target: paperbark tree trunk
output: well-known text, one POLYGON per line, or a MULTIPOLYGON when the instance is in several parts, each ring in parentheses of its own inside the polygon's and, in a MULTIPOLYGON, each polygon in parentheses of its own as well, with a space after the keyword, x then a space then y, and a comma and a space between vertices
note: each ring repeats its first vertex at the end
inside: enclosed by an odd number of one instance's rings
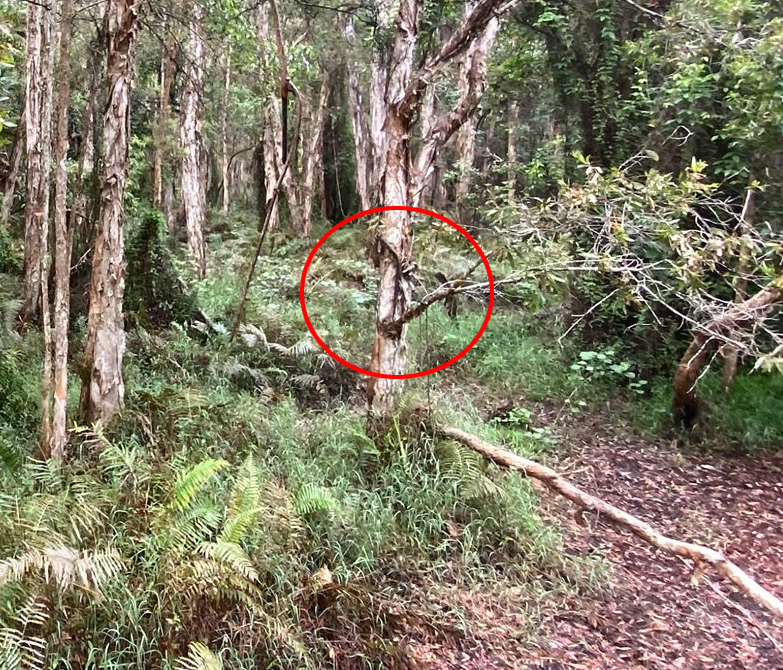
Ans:
MULTIPOLYGON (((735 302, 740 303, 747 299, 747 274, 750 269, 750 253, 747 244, 743 243, 737 268, 737 277, 735 283, 735 302)), ((752 232, 755 214, 755 192, 753 175, 751 177, 740 219, 740 230, 744 237, 752 232)), ((727 345, 724 349, 723 385, 728 390, 733 383, 737 373, 739 358, 739 350, 731 345, 727 345)))
POLYGON ((230 159, 229 152, 229 130, 228 126, 231 80, 231 54, 229 50, 226 56, 226 63, 224 81, 224 87, 222 100, 221 121, 221 154, 220 163, 222 184, 221 203, 221 208, 223 215, 228 214, 229 210, 231 189, 229 163, 230 159))
POLYGON ((467 116, 462 123, 457 134, 457 152, 459 169, 455 189, 455 194, 460 222, 464 224, 469 223, 471 213, 466 201, 472 181, 476 149, 476 133, 478 119, 474 113, 487 84, 486 72, 488 56, 499 30, 499 19, 492 19, 484 30, 482 36, 471 45, 460 63, 458 89, 460 100, 465 102, 467 116))
POLYGON ((387 145, 387 134, 385 128, 387 111, 386 104, 386 91, 389 74, 389 51, 387 40, 394 17, 394 3, 389 0, 374 0, 375 32, 371 60, 369 96, 370 112, 370 144, 372 164, 372 171, 369 177, 368 196, 372 206, 382 201, 384 197, 382 180, 385 168, 387 145))
POLYGON ((53 55, 52 42, 52 7, 30 3, 27 10, 27 49, 26 100, 26 201, 24 255, 24 271, 20 317, 25 323, 34 320, 41 314, 41 307, 48 238, 49 180, 51 153, 51 112, 53 55))
MULTIPOLYGON (((476 37, 469 42, 460 70, 459 98, 453 109, 439 117, 432 125, 428 134, 423 140, 416 161, 412 179, 413 196, 412 200, 414 205, 418 205, 419 199, 431 178, 435 159, 438 153, 456 131, 465 131, 465 135, 458 144, 460 160, 468 162, 471 170, 475 152, 475 125, 466 130, 466 124, 470 124, 472 117, 487 86, 487 61, 500 26, 499 18, 493 16, 486 23, 476 37)), ((468 169, 463 172, 463 191, 466 195, 470 182, 468 169)), ((474 9, 467 14, 466 18, 472 16, 474 9)))
MULTIPOLYGON (((413 64, 416 47, 421 0, 401 0, 396 21, 396 35, 389 68, 385 102, 386 116, 384 126, 386 137, 384 169, 381 181, 384 187, 383 205, 395 207, 417 204, 438 151, 474 111, 486 84, 486 57, 497 33, 499 0, 479 0, 436 54, 428 59, 414 73, 413 64), (415 165, 412 165, 410 143, 412 123, 427 87, 450 61, 466 52, 470 52, 469 85, 452 110, 438 118, 422 143, 415 165)), ((376 234, 373 257, 380 278, 376 307, 376 330, 371 359, 371 371, 396 376, 405 374, 407 361, 407 322, 400 319, 411 300, 410 272, 412 268, 412 221, 410 212, 403 210, 386 211, 376 234)), ((370 377, 367 387, 367 395, 372 418, 388 417, 396 409, 403 387, 403 379, 370 377)))
POLYGON ((73 183, 73 192, 71 214, 71 245, 76 247, 77 254, 83 254, 91 245, 91 234, 97 212, 95 192, 99 187, 99 177, 95 175, 97 164, 95 160, 96 146, 100 132, 98 111, 101 88, 104 84, 104 58, 106 51, 105 23, 102 16, 95 37, 90 44, 92 54, 88 68, 89 84, 81 126, 81 140, 78 153, 76 174, 73 183))
POLYGON ((174 56, 174 51, 177 42, 172 38, 166 47, 162 48, 160 70, 160 83, 158 107, 154 132, 153 161, 153 207, 161 210, 163 194, 163 157, 165 150, 165 140, 172 81, 175 73, 176 63, 174 56))
POLYGON ((125 337, 123 312, 124 274, 124 196, 127 177, 130 127, 130 96, 138 18, 136 0, 109 0, 106 16, 108 44, 107 71, 107 103, 104 115, 103 140, 103 178, 92 267, 86 348, 80 404, 83 417, 87 422, 100 421, 105 424, 123 407, 124 387, 122 373, 122 361, 125 348, 125 337))
POLYGON ((193 2, 191 9, 188 43, 188 55, 189 65, 187 78, 182 97, 181 110, 181 145, 183 154, 182 165, 181 185, 189 254, 195 266, 198 278, 203 279, 206 274, 206 260, 204 234, 206 218, 206 183, 204 171, 201 123, 201 101, 206 54, 202 33, 202 11, 199 2, 193 2))
MULTIPOLYGON (((347 68, 347 77, 349 101, 354 142, 354 150, 356 169, 356 183, 362 209, 366 210, 372 207, 372 201, 370 197, 370 176, 372 172, 371 161, 371 150, 367 118, 358 71, 357 63, 349 57, 347 68)), ((344 30, 348 44, 354 46, 356 41, 352 18, 349 17, 346 21, 344 30)))
POLYGON ((515 195, 516 189, 517 151, 516 153, 516 130, 518 125, 519 113, 519 106, 517 100, 508 100, 508 107, 507 150, 507 170, 508 192, 509 198, 513 199, 515 195))
MULTIPOLYGON (((60 10, 61 16, 58 63, 57 71, 59 76, 56 102, 54 160, 55 168, 54 225, 54 289, 52 341, 47 343, 46 353, 52 357, 51 363, 45 363, 46 372, 53 371, 53 384, 51 425, 42 427, 42 438, 48 441, 43 446, 44 453, 57 460, 62 460, 65 455, 67 440, 66 412, 67 408, 67 377, 71 244, 66 207, 67 183, 67 158, 69 146, 68 125, 68 110, 70 95, 70 41, 73 24, 72 0, 62 0, 60 10)), ((51 400, 46 398, 47 410, 42 420, 48 419, 48 404, 51 400)), ((44 386, 48 390, 50 380, 45 379, 44 386)))
POLYGON ((24 103, 16 130, 13 145, 9 159, 9 168, 3 182, 2 191, 3 202, 0 211, 0 225, 6 225, 9 221, 13 203, 15 191, 22 160, 25 155, 25 151, 26 103, 24 103))
POLYGON ((322 71, 322 78, 317 109, 314 118, 310 119, 310 132, 305 149, 305 161, 303 183, 303 215, 302 234, 306 239, 311 236, 312 222, 313 198, 315 192, 316 180, 323 171, 324 162, 323 157, 323 133, 331 83, 331 75, 325 67, 322 71))
MULTIPOLYGON (((403 210, 393 210, 385 213, 383 222, 377 234, 374 260, 380 280, 376 304, 376 331, 371 360, 371 371, 391 375, 401 375, 405 373, 407 361, 407 322, 398 328, 391 328, 390 324, 399 320, 411 299, 411 286, 406 274, 411 262, 412 238, 411 212, 403 210)), ((387 144, 383 176, 385 206, 407 206, 409 202, 410 135, 413 111, 403 104, 411 77, 421 5, 419 0, 401 0, 397 23, 397 34, 392 54, 385 99, 387 144)), ((382 417, 390 415, 396 408, 403 386, 403 380, 370 377, 367 388, 368 401, 372 411, 382 417)))

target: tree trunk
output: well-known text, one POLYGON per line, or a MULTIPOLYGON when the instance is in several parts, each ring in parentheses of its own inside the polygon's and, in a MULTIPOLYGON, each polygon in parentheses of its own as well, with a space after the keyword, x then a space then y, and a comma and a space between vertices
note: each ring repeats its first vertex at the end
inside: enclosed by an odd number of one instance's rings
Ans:
POLYGON ((48 349, 52 356, 53 380, 52 416, 50 438, 46 451, 52 458, 60 460, 64 459, 67 440, 66 410, 67 406, 67 378, 71 243, 68 227, 69 218, 66 209, 67 181, 67 158, 69 146, 68 125, 68 108, 70 96, 70 41, 73 23, 72 0, 62 0, 58 66, 57 70, 59 79, 56 106, 54 163, 55 167, 54 233, 55 244, 53 249, 54 267, 53 341, 48 349))
POLYGON ((516 132, 518 124, 519 112, 518 100, 509 99, 508 104, 507 151, 507 171, 508 193, 510 201, 515 197, 516 187, 517 156, 516 147, 516 132))
POLYGON ((695 565, 692 581, 696 581, 707 565, 713 568, 719 575, 735 584, 741 591, 779 618, 783 616, 783 601, 757 583, 753 578, 719 552, 700 545, 681 541, 665 536, 651 525, 615 506, 580 489, 552 469, 491 444, 456 428, 443 427, 438 430, 443 436, 456 441, 477 452, 501 467, 510 469, 539 482, 578 505, 581 510, 594 511, 600 518, 608 520, 623 529, 629 531, 649 544, 670 555, 690 561, 695 565))
POLYGON ((6 225, 10 218, 16 186, 22 160, 25 154, 26 103, 24 103, 16 130, 13 145, 9 159, 9 168, 3 182, 2 193, 2 205, 0 209, 0 225, 6 225))
POLYGON ((470 46, 460 64, 458 86, 460 101, 465 101, 467 117, 462 122, 457 134, 457 153, 459 169, 455 189, 455 194, 460 222, 464 224, 469 223, 471 213, 466 202, 472 180, 476 149, 477 118, 474 112, 487 85, 486 71, 488 58, 499 29, 499 19, 493 19, 486 27, 482 36, 470 46))
POLYGON ((26 90, 26 145, 27 153, 26 176, 26 201, 24 255, 24 274, 20 318, 27 323, 40 315, 48 237, 49 177, 51 154, 51 113, 53 53, 52 42, 52 8, 30 3, 27 10, 27 67, 26 90))
POLYGON ((176 47, 176 43, 173 37, 162 51, 160 69, 160 85, 158 107, 154 132, 153 161, 153 207, 161 210, 163 195, 163 173, 162 166, 165 149, 165 140, 172 81, 175 73, 176 63, 173 52, 176 47))
POLYGON ((305 149, 305 161, 303 185, 303 214, 302 235, 306 238, 310 238, 312 225, 313 196, 315 189, 315 181, 323 171, 324 164, 323 157, 323 132, 330 91, 331 75, 325 67, 322 71, 322 79, 317 110, 314 118, 310 119, 310 132, 305 149))
POLYGON ((228 124, 230 97, 231 75, 231 54, 229 50, 226 57, 226 64, 221 116, 221 157, 220 161, 222 185, 221 204, 222 214, 227 215, 229 211, 230 199, 229 140, 228 136, 229 132, 228 124))
MULTIPOLYGON (((500 0, 481 0, 468 13, 439 51, 414 72, 413 61, 415 55, 421 0, 401 0, 396 23, 396 36, 389 67, 385 101, 385 158, 382 179, 385 206, 404 206, 417 204, 438 152, 475 109, 486 84, 486 58, 498 29, 497 8, 500 0), (469 85, 465 94, 461 95, 454 109, 440 117, 432 126, 420 149, 415 166, 411 165, 410 141, 413 121, 426 89, 448 62, 466 52, 470 52, 469 85)), ((410 211, 392 210, 385 213, 376 235, 373 257, 380 278, 376 306, 376 330, 371 359, 371 371, 388 375, 405 375, 407 359, 407 322, 401 319, 411 299, 412 292, 409 278, 412 267, 412 223, 410 211)), ((403 380, 371 377, 366 388, 370 410, 377 418, 387 417, 395 411, 403 386, 403 380)))
POLYGON ((673 381, 673 401, 672 408, 674 423, 690 430, 698 419, 699 405, 695 389, 700 373, 720 344, 724 342, 735 347, 737 337, 744 330, 756 323, 767 314, 772 307, 781 297, 783 280, 777 279, 750 298, 735 304, 711 322, 698 330, 676 369, 673 381))
POLYGON ((103 175, 99 214, 93 255, 87 337, 80 406, 86 422, 100 421, 105 424, 123 407, 124 388, 122 374, 122 362, 125 346, 123 311, 124 273, 124 196, 127 177, 130 127, 130 97, 138 16, 136 0, 109 0, 106 16, 108 43, 107 74, 107 104, 105 109, 103 135, 103 175))
POLYGON ((280 225, 279 214, 279 198, 273 198, 273 188, 278 180, 278 171, 274 144, 275 140, 273 128, 270 119, 271 111, 268 107, 264 115, 265 120, 262 140, 263 144, 264 182, 264 197, 265 203, 263 220, 266 216, 267 211, 272 208, 268 222, 268 231, 278 230, 280 225))
POLYGON ((202 11, 199 2, 194 2, 191 9, 188 44, 188 57, 190 65, 181 103, 181 143, 183 155, 181 185, 189 253, 196 268, 198 278, 203 279, 206 274, 206 263, 204 235, 206 216, 206 181, 204 177, 203 153, 201 127, 201 98, 203 90, 203 79, 206 60, 206 51, 202 35, 202 11))
MULTIPOLYGON (((354 142, 357 190, 363 211, 372 207, 372 201, 370 197, 371 151, 367 119, 356 62, 349 56, 347 68, 349 101, 354 142)), ((353 47, 356 41, 352 19, 350 17, 346 20, 345 33, 348 44, 353 47)))
MULTIPOLYGON (((440 117, 433 123, 427 136, 423 141, 417 157, 412 180, 412 203, 417 206, 420 197, 431 177, 436 156, 438 152, 455 132, 464 130, 475 111, 487 85, 487 61, 501 23, 497 17, 489 19, 481 32, 468 46, 460 70, 459 98, 454 108, 440 117)), ((460 160, 470 163, 463 173, 463 191, 465 195, 469 186, 469 172, 472 167, 475 151, 475 124, 465 134, 458 146, 460 151, 460 160), (462 150, 468 154, 462 155, 462 150)))
MULTIPOLYGON (((737 277, 735 281, 735 302, 740 303, 747 299, 747 274, 750 269, 750 251, 744 239, 740 251, 740 256, 737 268, 737 277)), ((742 212, 740 218, 740 230, 743 236, 749 235, 753 230, 755 211, 755 194, 754 179, 751 175, 742 212)), ((739 351, 735 346, 727 345, 724 349, 724 357, 723 382, 724 388, 729 389, 733 383, 737 373, 739 358, 739 351)))
POLYGON ((387 111, 386 104, 386 90, 389 76, 388 45, 385 40, 394 18, 392 3, 385 0, 374 0, 375 20, 376 26, 371 61, 369 96, 370 108, 370 144, 372 160, 372 172, 369 176, 368 197, 371 206, 379 202, 384 198, 382 180, 385 169, 387 142, 387 133, 385 129, 387 111))
MULTIPOLYGON (((400 376, 406 372, 407 356, 406 336, 408 326, 405 322, 397 329, 388 325, 399 320, 411 299, 412 290, 406 274, 411 262, 412 240, 412 224, 410 212, 403 210, 393 210, 385 213, 382 225, 377 234, 374 261, 380 277, 376 307, 376 331, 371 360, 371 371, 400 376)), ((402 108, 412 71, 420 9, 420 0, 401 0, 397 23, 397 34, 391 58, 386 95, 386 155, 383 176, 385 206, 409 206, 410 139, 412 116, 409 110, 402 108)), ((396 407, 403 387, 403 380, 370 377, 367 392, 370 408, 381 417, 390 415, 396 407)))

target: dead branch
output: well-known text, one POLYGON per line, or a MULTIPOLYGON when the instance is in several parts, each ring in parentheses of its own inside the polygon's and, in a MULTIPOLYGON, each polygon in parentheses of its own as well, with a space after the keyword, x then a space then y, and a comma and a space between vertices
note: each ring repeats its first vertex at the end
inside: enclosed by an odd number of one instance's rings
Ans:
POLYGON ((677 367, 673 380, 673 412, 675 421, 682 420, 686 428, 690 428, 698 413, 698 400, 695 390, 695 385, 701 370, 721 343, 725 342, 733 333, 746 329, 764 317, 780 298, 783 291, 780 278, 770 283, 750 298, 733 305, 711 322, 698 329, 677 367))
POLYGON ((575 503, 583 509, 595 512, 603 519, 607 519, 622 528, 629 531, 653 546, 671 555, 686 559, 694 563, 694 576, 700 575, 706 566, 710 566, 720 575, 734 584, 757 603, 772 612, 776 618, 783 619, 783 601, 764 588, 749 575, 719 552, 703 546, 666 537, 649 524, 603 500, 592 495, 577 487, 550 468, 488 443, 473 435, 452 427, 439 427, 439 431, 443 436, 455 440, 481 454, 499 466, 520 472, 525 476, 543 482, 551 489, 575 503))

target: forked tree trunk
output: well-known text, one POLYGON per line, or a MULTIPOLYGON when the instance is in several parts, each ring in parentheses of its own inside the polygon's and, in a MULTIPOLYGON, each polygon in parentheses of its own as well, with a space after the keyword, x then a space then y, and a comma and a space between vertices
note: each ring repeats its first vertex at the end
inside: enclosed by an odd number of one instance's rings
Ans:
POLYGON ((465 101, 468 116, 462 123, 457 134, 458 177, 455 186, 455 194, 460 222, 467 225, 470 218, 470 212, 466 202, 471 187, 476 149, 476 136, 478 120, 474 112, 487 85, 486 72, 489 53, 496 38, 499 27, 499 19, 494 19, 487 25, 482 36, 473 43, 466 53, 460 64, 459 73, 458 90, 461 101, 465 101))
POLYGON ((229 126, 228 122, 229 114, 231 75, 231 54, 229 50, 226 56, 226 64, 224 80, 224 87, 222 99, 221 122, 221 149, 220 164, 222 185, 221 202, 221 210, 224 215, 229 213, 231 186, 229 164, 230 159, 229 152, 229 126))
MULTIPOLYGON (((407 355, 406 337, 408 325, 404 322, 398 329, 390 326, 402 316, 411 299, 412 289, 406 273, 411 261, 412 239, 412 224, 410 211, 394 210, 385 213, 382 225, 377 234, 374 260, 379 273, 379 286, 376 304, 376 331, 371 360, 371 371, 391 375, 401 375, 406 373, 407 355)), ((409 206, 410 136, 413 110, 401 104, 406 101, 406 91, 411 79, 420 11, 420 0, 401 0, 397 23, 397 34, 391 58, 386 95, 386 157, 383 176, 385 206, 409 206)), ((403 386, 403 380, 370 377, 367 388, 368 402, 374 413, 380 416, 388 416, 396 408, 403 386)))
POLYGON ((510 199, 514 198, 516 190, 517 155, 516 148, 516 132, 518 124, 519 114, 518 100, 510 99, 508 103, 507 144, 507 170, 508 194, 510 199))
MULTIPOLYGON (((396 36, 389 67, 385 101, 386 116, 384 126, 386 137, 384 169, 381 181, 384 186, 383 204, 387 206, 416 205, 431 171, 437 153, 474 111, 486 84, 486 58, 498 29, 497 12, 500 0, 479 0, 436 54, 414 72, 413 65, 422 0, 401 0, 396 23, 396 36), (438 118, 423 141, 416 162, 412 165, 410 143, 412 123, 426 89, 447 63, 470 50, 469 85, 453 109, 438 118)), ((373 257, 380 279, 376 307, 376 330, 371 359, 371 371, 389 375, 406 374, 407 354, 407 322, 401 319, 411 299, 412 291, 409 276, 412 265, 412 223, 410 211, 392 210, 386 213, 376 235, 373 257)), ((371 377, 367 387, 369 407, 374 417, 388 417, 396 408, 403 386, 403 380, 371 377)))
POLYGON ((52 8, 40 3, 29 3, 27 8, 26 138, 27 159, 26 170, 26 198, 24 257, 24 271, 20 317, 25 322, 31 321, 40 316, 48 237, 49 187, 49 174, 51 155, 51 113, 53 52, 52 45, 52 8))
POLYGON ((173 53, 176 46, 176 41, 172 38, 166 47, 163 47, 161 55, 159 94, 158 107, 154 132, 153 161, 153 208, 161 209, 163 194, 163 157, 165 150, 166 129, 169 115, 169 105, 172 81, 174 76, 176 64, 173 53))
POLYGON ((305 151, 303 185, 303 215, 302 236, 308 239, 311 235, 312 221, 313 199, 316 181, 323 172, 324 161, 323 156, 323 132, 330 91, 331 75, 325 67, 322 71, 322 78, 317 109, 314 118, 310 119, 310 133, 306 142, 305 151))
POLYGON ((778 278, 750 298, 735 304, 711 322, 698 330, 676 369, 673 381, 673 418, 676 424, 680 424, 687 429, 691 428, 696 421, 699 411, 698 400, 695 387, 701 372, 719 346, 725 342, 731 345, 747 329, 764 317, 781 297, 783 290, 783 279, 778 278))
MULTIPOLYGON (((740 251, 740 256, 737 268, 737 277, 735 283, 735 302, 740 303, 747 299, 747 274, 750 269, 750 250, 747 243, 744 239, 740 251)), ((740 230, 744 238, 751 233, 754 225, 755 207, 755 196, 754 179, 751 177, 740 219, 740 230)), ((739 358, 739 351, 735 346, 727 345, 724 349, 723 385, 728 390, 733 383, 737 373, 739 358)))
POLYGON ((54 290, 52 342, 47 347, 47 351, 52 357, 52 365, 46 364, 53 372, 53 386, 51 427, 46 426, 42 432, 50 441, 44 447, 44 452, 58 460, 64 459, 67 441, 67 426, 66 422, 67 396, 68 331, 69 317, 71 244, 66 207, 67 183, 67 158, 69 146, 68 125, 68 108, 70 96, 70 39, 73 25, 72 0, 62 0, 58 64, 57 70, 59 79, 56 103, 54 159, 55 169, 54 232, 54 290))
MULTIPOLYGON (((364 104, 361 84, 359 78, 357 63, 349 56, 347 67, 347 79, 352 128, 354 140, 354 151, 356 171, 356 183, 362 209, 366 210, 372 207, 372 201, 370 197, 371 153, 367 115, 364 104)), ((344 30, 348 44, 353 47, 356 42, 352 18, 348 17, 346 21, 344 30)))
MULTIPOLYGON (((487 85, 487 64, 489 55, 501 24, 496 16, 487 21, 482 31, 470 42, 460 67, 459 98, 453 109, 439 117, 431 126, 428 136, 424 138, 416 160, 412 182, 413 194, 412 201, 414 205, 418 205, 420 196, 431 178, 435 159, 438 153, 456 131, 466 132, 458 144, 461 162, 469 162, 469 169, 463 172, 463 191, 465 195, 470 184, 469 173, 472 168, 475 151, 475 124, 465 131, 466 124, 471 124, 471 120, 487 85)), ((475 9, 467 13, 468 18, 475 9)))
MULTIPOLYGON (((264 135, 265 186, 267 205, 271 202, 273 187, 276 183, 284 165, 281 140, 283 136, 282 120, 280 116, 280 101, 275 95, 271 95, 265 112, 264 135)), ((298 235, 302 235, 302 215, 294 182, 294 170, 288 169, 283 176, 281 191, 274 205, 275 209, 267 227, 272 230, 279 226, 279 211, 287 211, 289 224, 298 235), (285 204, 285 209, 280 205, 281 200, 285 204)), ((257 8, 256 19, 260 56, 264 75, 268 72, 270 60, 266 51, 270 38, 269 12, 270 6, 261 3, 257 8)), ((293 137, 289 144, 288 151, 294 151, 299 138, 293 137)))
POLYGON ((201 98, 203 91, 203 79, 206 60, 206 51, 202 33, 202 11, 199 3, 195 1, 192 5, 189 28, 188 49, 189 68, 181 105, 181 144, 183 153, 181 186, 189 253, 200 279, 206 276, 206 259, 204 235, 206 218, 206 183, 204 171, 201 125, 201 98))
POLYGON ((123 407, 124 388, 122 374, 122 361, 125 348, 125 337, 123 313, 124 273, 124 196, 127 177, 130 127, 130 96, 138 17, 136 0, 109 0, 106 17, 108 44, 107 73, 107 104, 105 109, 103 135, 103 175, 99 213, 93 257, 86 347, 80 405, 84 420, 107 422, 123 407))
POLYGON ((6 225, 9 220, 13 204, 17 181, 21 166, 22 160, 25 154, 25 136, 26 118, 25 103, 23 106, 15 133, 14 141, 9 160, 9 167, 4 179, 2 189, 2 205, 0 208, 0 225, 6 225))

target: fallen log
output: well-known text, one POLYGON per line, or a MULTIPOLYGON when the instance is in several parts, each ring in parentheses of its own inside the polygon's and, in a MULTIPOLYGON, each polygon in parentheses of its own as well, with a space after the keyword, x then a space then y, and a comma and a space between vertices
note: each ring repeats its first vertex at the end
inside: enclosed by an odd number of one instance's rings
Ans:
POLYGON ((652 526, 615 506, 582 490, 550 468, 515 454, 503 448, 492 445, 473 435, 452 427, 438 427, 439 434, 456 441, 481 454, 499 466, 520 472, 525 476, 542 482, 551 489, 567 498, 585 510, 596 512, 598 515, 631 532, 655 547, 671 555, 683 558, 694 563, 694 578, 698 578, 707 566, 711 566, 717 573, 734 584, 757 603, 772 612, 776 618, 783 619, 783 601, 764 588, 749 575, 719 552, 703 546, 666 537, 652 526))

